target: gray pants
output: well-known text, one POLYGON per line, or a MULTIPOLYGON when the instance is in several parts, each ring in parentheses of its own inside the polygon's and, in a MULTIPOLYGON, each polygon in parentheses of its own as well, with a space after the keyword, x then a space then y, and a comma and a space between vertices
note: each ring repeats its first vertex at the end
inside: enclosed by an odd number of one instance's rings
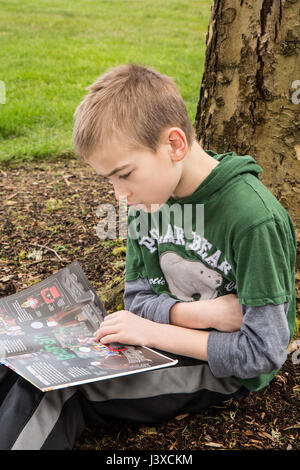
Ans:
POLYGON ((169 368, 154 370, 73 387, 46 392, 42 392, 25 380, 4 366, 0 366, 0 399, 2 403, 0 407, 0 449, 31 450, 45 449, 50 450, 61 450, 72 449, 75 441, 87 426, 108 424, 114 421, 121 421, 141 423, 158 423, 184 412, 196 412, 215 404, 247 394, 247 390, 233 377, 220 379, 213 376, 206 362, 176 356, 179 360, 177 365, 169 368))

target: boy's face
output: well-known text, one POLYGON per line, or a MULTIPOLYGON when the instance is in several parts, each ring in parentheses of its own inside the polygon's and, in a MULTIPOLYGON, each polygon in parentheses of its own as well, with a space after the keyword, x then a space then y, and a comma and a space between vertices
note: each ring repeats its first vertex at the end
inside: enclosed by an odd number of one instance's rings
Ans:
POLYGON ((162 139, 162 143, 156 153, 146 149, 131 151, 124 143, 114 140, 111 141, 109 147, 103 148, 95 151, 88 159, 88 163, 98 174, 108 178, 114 188, 116 198, 126 198, 128 204, 134 206, 137 210, 140 205, 144 205, 143 209, 149 212, 159 209, 157 205, 163 205, 174 192, 182 176, 182 161, 178 157, 174 157, 174 145, 171 140, 166 137, 162 139), (151 204, 156 206, 151 208, 151 204))

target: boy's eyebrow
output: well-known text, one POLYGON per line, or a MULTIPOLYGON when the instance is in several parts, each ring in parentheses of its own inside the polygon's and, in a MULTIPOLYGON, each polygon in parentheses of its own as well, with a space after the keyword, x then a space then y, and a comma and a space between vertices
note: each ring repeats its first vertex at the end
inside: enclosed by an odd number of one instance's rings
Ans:
POLYGON ((121 166, 117 168, 116 168, 113 170, 107 175, 102 175, 107 178, 108 177, 112 176, 112 175, 128 166, 130 164, 126 164, 121 166))

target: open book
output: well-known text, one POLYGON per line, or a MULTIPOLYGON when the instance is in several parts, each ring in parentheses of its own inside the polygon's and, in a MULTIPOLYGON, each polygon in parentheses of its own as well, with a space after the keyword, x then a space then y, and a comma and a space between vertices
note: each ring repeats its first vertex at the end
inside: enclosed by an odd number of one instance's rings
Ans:
POLYGON ((93 334, 98 328, 107 312, 77 261, 75 261, 43 281, 15 294, 0 298, 0 362, 16 372, 42 391, 47 391, 130 374, 174 365, 178 361, 169 358, 158 352, 146 347, 125 345, 114 343, 107 345, 94 341, 93 334))

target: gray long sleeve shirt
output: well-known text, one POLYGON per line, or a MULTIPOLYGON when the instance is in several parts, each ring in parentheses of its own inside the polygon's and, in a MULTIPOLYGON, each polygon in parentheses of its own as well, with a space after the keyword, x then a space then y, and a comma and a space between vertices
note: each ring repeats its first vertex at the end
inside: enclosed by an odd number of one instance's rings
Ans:
MULTIPOLYGON (((286 359, 286 350, 289 343, 289 329, 286 315, 288 310, 288 302, 278 305, 271 304, 255 307, 242 305, 243 320, 240 330, 230 333, 213 330, 209 335, 207 348, 208 362, 212 372, 217 378, 234 376, 243 379, 251 378, 280 368, 286 359)), ((158 295, 153 291, 148 279, 140 279, 125 282, 124 303, 124 308, 144 318, 160 323, 170 323, 169 314, 171 308, 178 300, 172 298, 166 294, 158 295)))

